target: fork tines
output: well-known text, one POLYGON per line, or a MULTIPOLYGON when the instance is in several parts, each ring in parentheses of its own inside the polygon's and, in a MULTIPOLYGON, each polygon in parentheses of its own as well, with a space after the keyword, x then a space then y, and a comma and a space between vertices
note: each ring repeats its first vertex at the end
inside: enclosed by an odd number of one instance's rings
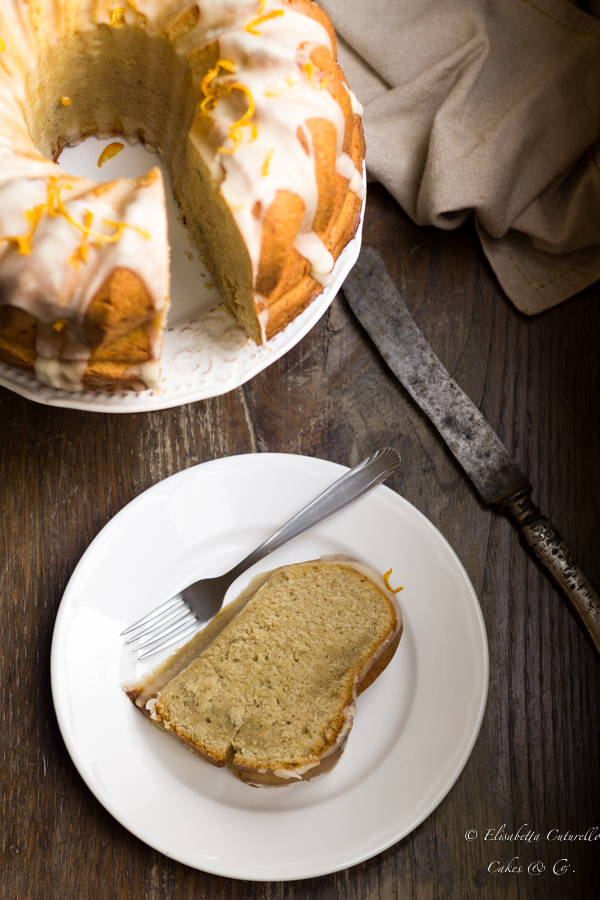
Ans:
POLYGON ((121 634, 123 635, 138 631, 127 640, 127 644, 137 641, 141 641, 136 648, 140 660, 169 646, 194 633, 200 626, 196 616, 192 613, 180 593, 164 603, 152 612, 124 630, 121 634), (156 631, 160 632, 157 637, 152 636, 156 631))

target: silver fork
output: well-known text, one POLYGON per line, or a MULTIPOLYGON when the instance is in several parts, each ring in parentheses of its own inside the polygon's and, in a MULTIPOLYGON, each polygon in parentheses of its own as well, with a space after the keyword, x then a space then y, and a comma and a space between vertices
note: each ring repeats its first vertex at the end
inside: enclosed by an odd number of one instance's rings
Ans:
POLYGON ((345 474, 226 574, 216 577, 202 579, 192 584, 123 631, 122 636, 137 631, 126 643, 142 640, 136 649, 141 660, 195 633, 220 610, 227 590, 234 581, 253 565, 292 539, 302 534, 346 507, 378 486, 398 468, 401 458, 395 449, 385 448, 369 457, 345 474))

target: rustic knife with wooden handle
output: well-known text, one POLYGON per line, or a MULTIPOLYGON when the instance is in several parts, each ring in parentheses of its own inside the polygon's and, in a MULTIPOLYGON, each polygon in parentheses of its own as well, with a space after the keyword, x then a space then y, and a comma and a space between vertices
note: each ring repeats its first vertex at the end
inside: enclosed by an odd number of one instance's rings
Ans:
POLYGON ((428 345, 410 314, 378 254, 373 248, 363 246, 357 263, 345 282, 343 290, 353 311, 377 347, 392 371, 436 427, 459 463, 470 478, 484 501, 512 514, 519 523, 523 537, 536 557, 545 565, 563 590, 596 649, 600 654, 600 597, 582 573, 552 522, 542 515, 531 499, 532 487, 481 413, 455 382, 428 345))

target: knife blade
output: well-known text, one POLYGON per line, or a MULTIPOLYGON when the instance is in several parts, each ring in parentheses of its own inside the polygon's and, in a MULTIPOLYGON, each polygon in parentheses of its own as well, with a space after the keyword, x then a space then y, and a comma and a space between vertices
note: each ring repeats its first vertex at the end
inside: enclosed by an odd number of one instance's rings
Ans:
POLYGON ((427 343, 403 301, 380 256, 374 248, 363 246, 358 261, 345 282, 343 291, 354 313, 371 338, 392 371, 434 425, 486 504, 497 506, 514 517, 529 548, 549 571, 567 596, 576 615, 600 655, 600 597, 583 574, 552 522, 544 516, 531 500, 532 486, 481 413, 450 375, 427 343))

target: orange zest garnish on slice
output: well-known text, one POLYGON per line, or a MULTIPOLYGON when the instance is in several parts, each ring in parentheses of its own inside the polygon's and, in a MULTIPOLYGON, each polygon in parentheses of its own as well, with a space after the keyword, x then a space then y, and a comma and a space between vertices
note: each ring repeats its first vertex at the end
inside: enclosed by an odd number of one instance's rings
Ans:
MULTIPOLYGON (((91 233, 89 225, 82 226, 73 219, 67 211, 60 195, 62 190, 72 190, 71 185, 62 185, 59 187, 54 186, 53 195, 53 199, 56 203, 56 211, 62 215, 72 226, 81 231, 88 237, 91 233)), ((86 212, 86 223, 88 219, 88 215, 86 212)))
POLYGON ((383 575, 384 582, 388 590, 389 590, 393 593, 397 593, 403 590, 403 587, 399 587, 395 589, 392 589, 389 583, 389 577, 392 573, 392 567, 383 575))
POLYGON ((110 13, 110 24, 116 27, 119 27, 125 24, 125 15, 126 9, 123 7, 119 7, 114 9, 110 13))
POLYGON ((70 98, 62 95, 61 99, 61 103, 63 106, 67 106, 72 105, 72 102, 70 98))
POLYGON ((87 240, 91 232, 89 231, 93 220, 93 214, 88 210, 85 211, 84 225, 86 230, 84 234, 80 245, 70 258, 69 261, 74 268, 78 268, 80 262, 86 263, 88 256, 88 248, 86 245, 87 240))
POLYGON ((31 240, 45 208, 45 204, 41 204, 29 210, 25 210, 24 214, 30 225, 29 229, 24 234, 15 236, 10 236, 0 239, 16 243, 20 255, 28 255, 31 251, 31 240))
POLYGON ((120 239, 123 230, 128 229, 136 232, 146 239, 150 241, 150 234, 146 229, 126 223, 118 223, 104 219, 103 223, 109 226, 117 229, 117 233, 111 236, 97 235, 98 239, 106 243, 113 243, 120 239))
POLYGON ((50 217, 55 217, 58 213, 58 212, 55 206, 56 184, 56 177, 50 177, 48 186, 47 211, 50 217))
POLYGON ((82 232, 84 236, 80 245, 68 261, 76 267, 82 262, 86 262, 88 255, 87 238, 94 239, 97 246, 114 243, 120 239, 124 230, 129 229, 137 232, 146 239, 150 240, 150 235, 147 230, 127 223, 103 220, 103 224, 116 229, 115 233, 111 235, 105 235, 91 230, 93 215, 89 210, 85 211, 83 226, 75 221, 66 209, 60 195, 62 190, 72 190, 71 186, 66 184, 57 187, 57 177, 49 177, 47 201, 25 211, 24 214, 30 224, 28 231, 21 235, 4 237, 0 237, 0 241, 16 242, 20 255, 28 255, 31 251, 31 241, 40 220, 45 212, 51 217, 55 217, 60 214, 75 228, 82 232))
POLYGON ((100 244, 105 243, 113 243, 119 240, 124 229, 129 229, 137 232, 147 239, 150 240, 150 235, 145 229, 125 223, 118 223, 108 220, 103 220, 104 225, 105 224, 118 230, 112 235, 105 235, 91 230, 90 226, 93 214, 86 210, 85 225, 78 224, 70 215, 64 206, 60 193, 64 189, 71 189, 70 185, 64 185, 54 191, 58 210, 67 220, 71 225, 84 233, 84 235, 91 237, 100 244))
POLYGON ((116 233, 112 235, 106 235, 90 230, 91 218, 92 214, 86 211, 85 221, 84 225, 77 223, 69 214, 64 206, 60 193, 63 188, 70 189, 70 186, 63 186, 56 191, 56 199, 59 212, 66 218, 68 222, 87 236, 92 237, 97 243, 114 243, 119 240, 124 229, 129 229, 137 232, 147 239, 150 240, 150 235, 145 229, 125 223, 119 223, 103 219, 103 223, 116 229, 116 233))
POLYGON ((98 163, 98 167, 102 167, 102 166, 107 160, 112 158, 122 151, 124 148, 124 144, 117 142, 112 142, 104 148, 99 158, 98 163))

